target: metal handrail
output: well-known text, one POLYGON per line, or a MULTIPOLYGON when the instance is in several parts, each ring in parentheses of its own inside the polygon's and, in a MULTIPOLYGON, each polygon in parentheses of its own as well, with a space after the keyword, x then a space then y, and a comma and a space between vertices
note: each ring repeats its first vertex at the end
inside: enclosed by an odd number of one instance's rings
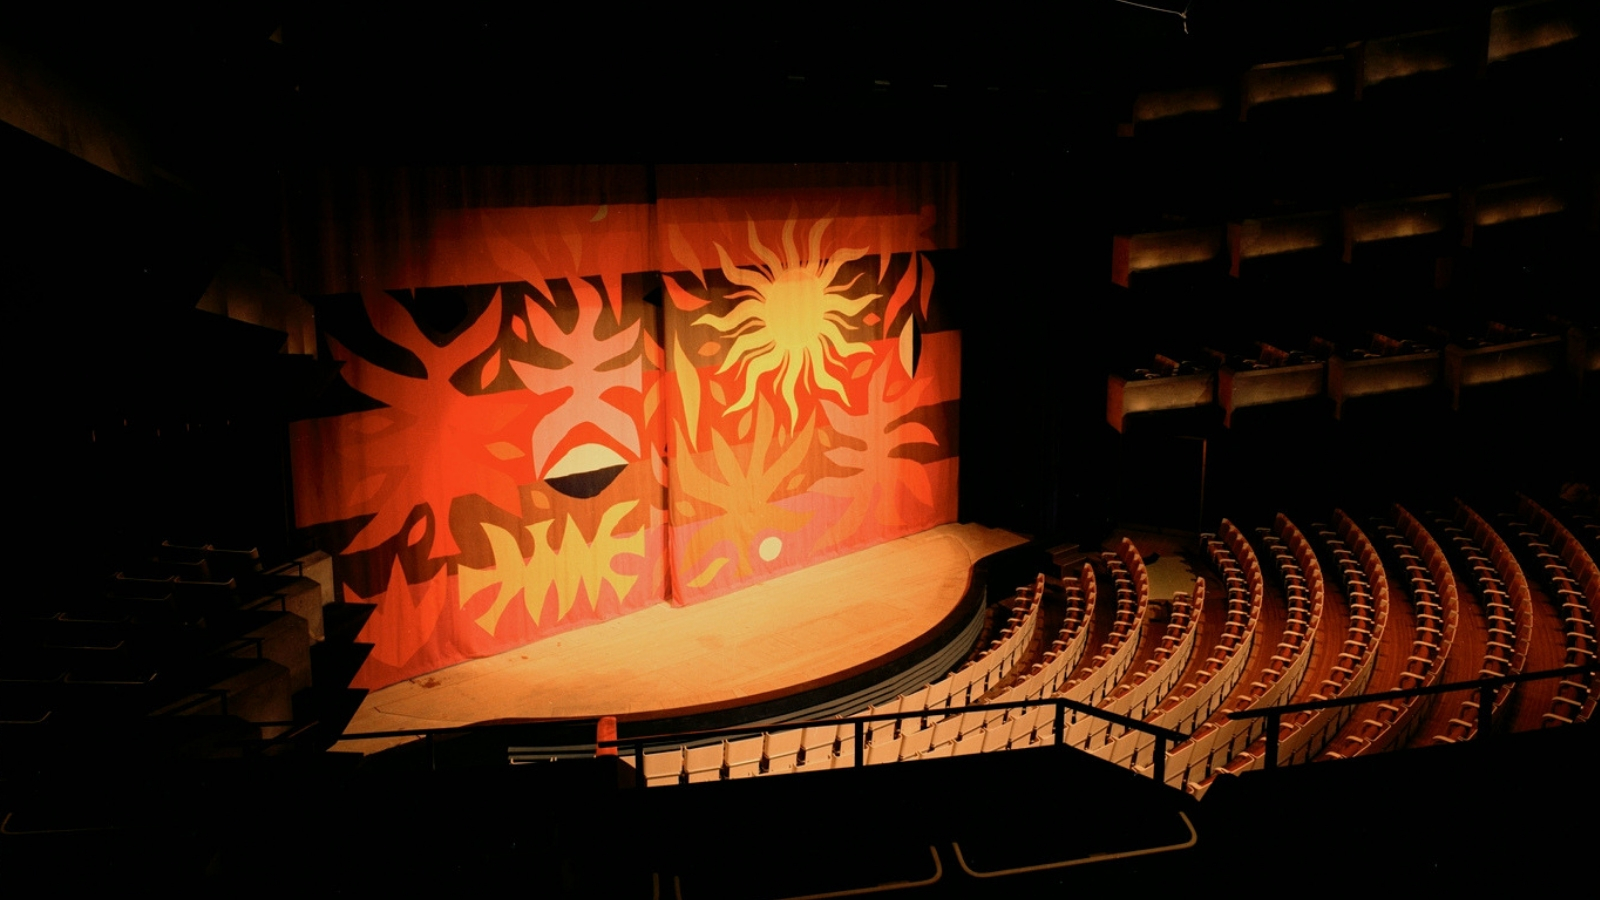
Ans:
MULTIPOLYGON (((1446 684, 1392 690, 1375 693, 1293 703, 1255 709, 1227 712, 1229 718, 1242 719, 1267 717, 1265 769, 1276 769, 1277 763, 1279 725, 1283 715, 1366 703, 1471 690, 1479 691, 1479 716, 1493 708, 1493 694, 1503 685, 1539 680, 1585 672, 1592 674, 1600 672, 1600 664, 1592 659, 1587 663, 1536 672, 1514 674, 1446 684)), ((1490 730, 1481 721, 1474 740, 1486 739, 1490 730)))
POLYGON ((644 749, 647 744, 680 744, 732 737, 740 737, 819 726, 838 726, 843 720, 853 723, 854 758, 852 766, 858 768, 865 765, 865 733, 867 724, 882 721, 898 721, 932 712, 940 712, 953 715, 974 711, 997 711, 1035 707, 1054 707, 1054 745, 1060 746, 1064 739, 1066 710, 1071 710, 1153 735, 1155 739, 1153 759, 1154 777, 1157 783, 1164 784, 1166 749, 1168 742, 1176 744, 1188 739, 1189 735, 1066 698, 1042 698, 1028 700, 844 717, 840 719, 809 720, 703 731, 661 734, 597 741, 596 748, 631 748, 638 786, 643 788, 644 749))
MULTIPOLYGON (((1484 679, 1305 702, 1225 713, 1231 718, 1268 718, 1266 768, 1276 768, 1278 726, 1283 715, 1304 711, 1476 689, 1485 696, 1504 685, 1584 672, 1600 673, 1600 664, 1592 660, 1584 665, 1484 679)), ((1188 735, 1062 697, 953 707, 931 711, 951 714, 1048 706, 1055 709, 1055 746, 1064 742, 1065 710, 1071 710, 1150 734, 1157 738, 1152 761, 1156 781, 1165 784, 1166 747, 1188 739, 1188 735)), ((595 742, 596 748, 631 748, 636 771, 642 774, 644 749, 647 744, 680 744, 829 725, 837 727, 842 719, 833 718, 688 732, 673 732, 595 742)), ((494 723, 423 729, 378 731, 339 735, 338 740, 405 738, 424 740, 429 751, 430 768, 435 768, 434 738, 467 733, 520 727, 516 724, 494 723)), ((845 717, 854 724, 855 766, 864 766, 864 729, 867 722, 899 720, 926 713, 930 710, 845 717)), ((1483 738, 1488 729, 1479 728, 1478 739, 1483 738)), ((1491 708, 1481 702, 1479 708, 1491 708)))

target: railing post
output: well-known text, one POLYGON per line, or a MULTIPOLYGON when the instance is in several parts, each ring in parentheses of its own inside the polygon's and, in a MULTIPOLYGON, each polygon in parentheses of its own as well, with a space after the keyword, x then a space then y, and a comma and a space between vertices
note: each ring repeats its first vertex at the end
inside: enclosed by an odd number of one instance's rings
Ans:
POLYGON ((1164 734, 1157 734, 1155 737, 1153 767, 1155 779, 1158 784, 1164 785, 1166 764, 1165 760, 1166 752, 1166 738, 1164 734))
POLYGON ((1265 768, 1269 770, 1275 769, 1277 765, 1279 738, 1279 715, 1274 708, 1268 712, 1266 731, 1266 753, 1265 768))
POLYGON ((1066 707, 1062 701, 1057 700, 1054 705, 1054 745, 1059 746, 1064 742, 1065 718, 1065 711, 1066 707))
POLYGON ((860 767, 864 765, 864 721, 857 718, 854 722, 854 743, 855 755, 853 763, 853 767, 860 767))
POLYGON ((636 770, 636 787, 643 788, 647 786, 644 770, 644 745, 642 741, 634 742, 633 749, 633 754, 636 770))
POLYGON ((1481 740, 1487 739, 1492 721, 1492 712, 1495 687, 1489 684, 1479 686, 1478 733, 1476 737, 1481 740))

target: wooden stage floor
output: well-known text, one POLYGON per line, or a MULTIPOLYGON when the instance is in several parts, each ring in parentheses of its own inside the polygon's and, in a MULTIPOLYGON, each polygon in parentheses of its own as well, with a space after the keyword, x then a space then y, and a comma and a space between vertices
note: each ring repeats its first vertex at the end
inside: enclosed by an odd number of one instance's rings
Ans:
MULTIPOLYGON (((1026 542, 1018 535, 977 525, 950 524, 875 546, 687 607, 659 605, 493 656, 466 662, 369 693, 344 733, 450 727, 503 718, 589 718, 605 715, 665 715, 735 705, 747 699, 831 681, 854 668, 891 654, 937 626, 962 601, 972 564, 984 556, 1026 542)), ((371 753, 405 739, 341 741, 335 749, 371 753)))

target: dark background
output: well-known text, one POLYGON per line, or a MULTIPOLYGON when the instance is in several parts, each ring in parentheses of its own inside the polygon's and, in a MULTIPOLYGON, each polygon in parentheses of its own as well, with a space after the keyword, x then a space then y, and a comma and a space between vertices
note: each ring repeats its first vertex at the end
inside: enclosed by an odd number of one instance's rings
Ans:
POLYGON ((1214 410, 1134 424, 1121 436, 1105 425, 1105 378, 1162 354, 1244 347, 1256 339, 1297 348, 1314 336, 1360 344, 1368 332, 1469 336, 1493 320, 1530 328, 1595 324, 1595 73, 1583 54, 1591 39, 1538 68, 1454 76, 1276 119, 1241 122, 1226 114, 1118 138, 1132 95, 1153 86, 1234 82, 1250 63, 1339 51, 1352 40, 1475 21, 1483 4, 1193 2, 1186 18, 1104 1, 1044 12, 1022 4, 977 4, 951 19, 919 6, 763 9, 746 19, 659 10, 639 20, 607 10, 487 12, 456 3, 410 17, 385 8, 330 11, 314 4, 252 3, 195 14, 5 12, 0 44, 18 72, 49 79, 143 147, 144 185, 128 183, 7 123, 0 127, 15 444, 25 451, 17 509, 69 543, 111 553, 129 542, 197 527, 233 529, 270 552, 294 550, 284 423, 313 409, 334 377, 328 365, 280 354, 270 332, 192 309, 225 257, 243 246, 266 268, 284 272, 307 194, 350 171, 531 165, 954 160, 959 167, 960 254, 939 272, 964 331, 961 516, 1049 539, 1097 540, 1115 520, 1179 527, 1269 513, 1519 487, 1547 494, 1593 477, 1594 388, 1555 378, 1482 393, 1457 414, 1437 394, 1368 404, 1337 423, 1321 404, 1251 412, 1225 430, 1214 410), (1483 247, 1407 246, 1351 264, 1319 258, 1241 280, 1205 265, 1126 290, 1109 281, 1111 235, 1435 192, 1532 175, 1558 181, 1579 199, 1566 214, 1483 247), (1433 276, 1442 257, 1455 268, 1445 288, 1433 276))

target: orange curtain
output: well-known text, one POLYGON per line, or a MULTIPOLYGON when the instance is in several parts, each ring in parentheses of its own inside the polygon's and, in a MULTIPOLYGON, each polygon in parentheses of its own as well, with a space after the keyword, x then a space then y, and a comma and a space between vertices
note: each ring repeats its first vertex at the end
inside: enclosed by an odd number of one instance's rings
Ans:
POLYGON ((638 172, 583 169, 571 177, 588 185, 579 192, 548 171, 504 177, 395 174, 386 194, 370 178, 334 193, 367 201, 320 204, 314 246, 288 248, 302 277, 331 291, 315 298, 326 350, 342 367, 319 412, 294 425, 296 518, 332 551, 346 600, 376 604, 361 638, 374 646, 356 686, 373 688, 666 600, 688 602, 955 518, 960 342, 941 301, 938 275, 953 249, 953 177, 946 166, 662 169, 651 172, 658 194, 640 201, 638 172))

